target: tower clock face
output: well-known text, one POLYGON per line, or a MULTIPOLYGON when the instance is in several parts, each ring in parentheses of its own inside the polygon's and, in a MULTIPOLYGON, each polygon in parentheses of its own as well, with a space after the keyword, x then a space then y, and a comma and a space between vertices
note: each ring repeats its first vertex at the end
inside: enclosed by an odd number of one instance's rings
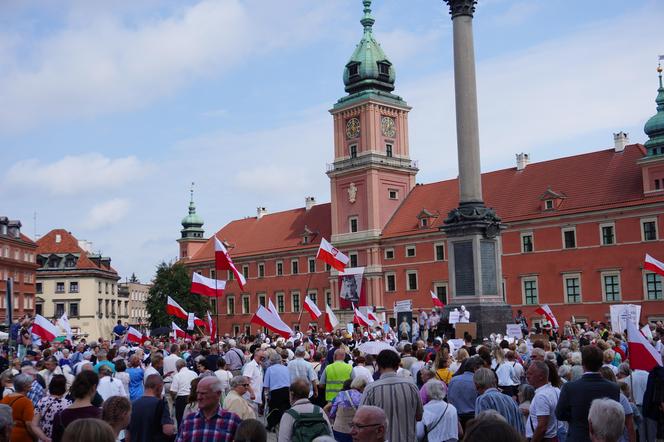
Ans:
POLYGON ((381 120, 381 124, 382 134, 387 137, 394 137, 396 133, 395 121, 392 117, 384 116, 383 116, 381 120))
POLYGON ((357 118, 352 118, 347 121, 346 128, 346 134, 349 139, 355 138, 359 137, 360 133, 360 120, 357 118))

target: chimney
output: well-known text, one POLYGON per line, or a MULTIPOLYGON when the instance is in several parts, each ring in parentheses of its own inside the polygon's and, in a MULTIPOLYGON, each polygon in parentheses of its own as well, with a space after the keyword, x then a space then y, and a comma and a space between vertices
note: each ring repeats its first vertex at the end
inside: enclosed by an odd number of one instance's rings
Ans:
POLYGON ((613 134, 614 142, 614 146, 615 152, 622 152, 626 146, 629 142, 628 134, 624 132, 621 131, 621 132, 613 134))
POLYGON ((311 196, 307 196, 309 197, 305 197, 305 210, 308 212, 312 207, 316 205, 315 197, 311 196))
POLYGON ((267 209, 264 207, 257 207, 257 219, 261 219, 263 216, 267 214, 267 209))
POLYGON ((523 170, 524 170, 529 163, 529 154, 525 153, 518 153, 520 154, 516 154, 516 162, 517 166, 516 167, 518 171, 523 170))

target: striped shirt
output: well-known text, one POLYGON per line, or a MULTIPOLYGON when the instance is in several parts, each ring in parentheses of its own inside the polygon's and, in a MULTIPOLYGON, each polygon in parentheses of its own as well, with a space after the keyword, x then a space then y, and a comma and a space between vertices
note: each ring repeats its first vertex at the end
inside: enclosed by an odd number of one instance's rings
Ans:
POLYGON ((479 415, 482 411, 490 409, 495 410, 505 418, 508 424, 512 425, 522 436, 525 431, 524 424, 517 403, 509 396, 502 393, 495 388, 488 388, 484 393, 477 397, 475 404, 475 416, 479 415))
POLYGON ((206 419, 202 411, 188 415, 183 421, 178 435, 177 442, 229 442, 233 441, 237 428, 242 421, 236 414, 224 410, 219 406, 216 412, 210 419, 206 419))
POLYGON ((385 411, 388 421, 386 439, 393 441, 411 441, 416 440, 416 426, 417 418, 423 415, 423 407, 418 390, 412 379, 399 376, 395 373, 384 373, 378 380, 366 386, 362 398, 361 405, 371 405, 379 407, 385 411))

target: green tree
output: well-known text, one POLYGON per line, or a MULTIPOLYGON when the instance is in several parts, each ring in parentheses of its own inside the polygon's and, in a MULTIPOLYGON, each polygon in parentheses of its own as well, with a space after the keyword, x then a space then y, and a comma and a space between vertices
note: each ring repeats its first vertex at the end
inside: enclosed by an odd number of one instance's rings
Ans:
POLYGON ((157 268, 155 276, 146 301, 146 308, 148 312, 150 328, 170 326, 173 321, 185 331, 188 321, 166 314, 167 297, 169 296, 188 312, 193 312, 201 319, 205 318, 206 312, 211 309, 206 299, 199 295, 190 293, 191 283, 191 278, 186 268, 180 263, 168 263, 162 262, 157 268))

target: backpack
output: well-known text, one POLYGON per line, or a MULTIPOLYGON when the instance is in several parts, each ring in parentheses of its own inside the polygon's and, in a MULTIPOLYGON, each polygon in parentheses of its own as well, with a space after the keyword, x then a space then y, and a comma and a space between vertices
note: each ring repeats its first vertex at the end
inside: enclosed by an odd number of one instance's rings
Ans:
POLYGON ((327 422, 324 418, 320 407, 314 405, 314 411, 309 413, 299 413, 292 409, 287 410, 287 413, 294 419, 291 440, 293 442, 310 442, 316 437, 324 435, 331 436, 329 426, 327 422))

